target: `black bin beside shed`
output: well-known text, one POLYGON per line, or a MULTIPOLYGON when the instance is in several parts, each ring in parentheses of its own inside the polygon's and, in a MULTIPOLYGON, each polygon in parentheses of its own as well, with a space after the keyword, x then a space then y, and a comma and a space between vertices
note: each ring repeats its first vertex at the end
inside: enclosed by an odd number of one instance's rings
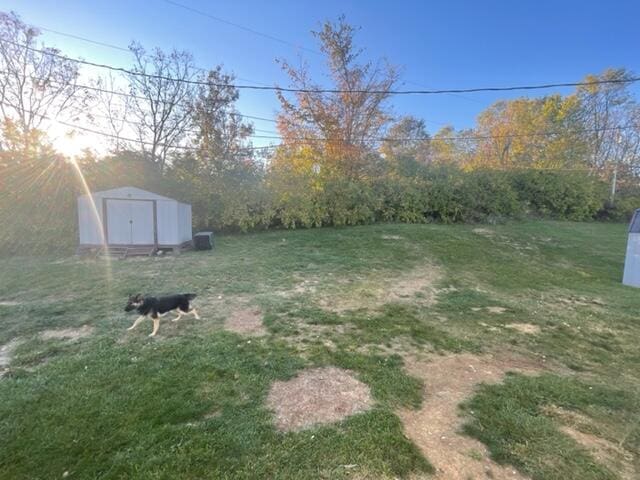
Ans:
POLYGON ((193 242, 195 250, 211 250, 214 246, 214 237, 213 232, 209 231, 204 232, 200 232, 196 233, 193 237, 193 242))

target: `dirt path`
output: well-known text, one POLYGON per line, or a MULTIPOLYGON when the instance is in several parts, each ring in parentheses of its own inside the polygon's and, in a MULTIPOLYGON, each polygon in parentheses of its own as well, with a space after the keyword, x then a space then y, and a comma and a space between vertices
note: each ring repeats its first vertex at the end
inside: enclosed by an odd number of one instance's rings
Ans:
POLYGON ((435 479, 462 480, 490 478, 500 480, 523 480, 528 478, 516 471, 513 467, 498 465, 489 458, 487 448, 480 442, 459 433, 463 420, 459 415, 459 405, 472 394, 477 384, 484 383, 499 383, 507 371, 517 371, 523 373, 534 373, 541 370, 540 366, 531 361, 513 357, 503 358, 465 354, 432 357, 429 361, 417 361, 407 360, 406 365, 410 374, 422 379, 425 384, 425 400, 420 410, 403 410, 399 412, 407 436, 414 441, 436 469, 435 479))

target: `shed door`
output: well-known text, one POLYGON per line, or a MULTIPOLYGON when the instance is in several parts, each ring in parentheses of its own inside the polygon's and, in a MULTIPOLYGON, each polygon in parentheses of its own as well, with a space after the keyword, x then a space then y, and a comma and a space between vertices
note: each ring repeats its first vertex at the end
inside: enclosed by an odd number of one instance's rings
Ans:
POLYGON ((108 243, 114 245, 150 245, 154 244, 153 201, 143 201, 121 200, 109 199, 107 202, 107 221, 108 243))
POLYGON ((131 244, 138 245, 150 245, 154 244, 154 230, 153 203, 150 201, 135 201, 131 203, 131 217, 132 223, 131 244))

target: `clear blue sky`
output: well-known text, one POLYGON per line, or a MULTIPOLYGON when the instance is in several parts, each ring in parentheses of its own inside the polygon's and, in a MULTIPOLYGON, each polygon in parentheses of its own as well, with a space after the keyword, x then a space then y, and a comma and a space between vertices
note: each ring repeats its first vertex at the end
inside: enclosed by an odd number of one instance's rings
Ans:
MULTIPOLYGON (((253 0, 235 1, 175 0, 215 16, 314 50, 319 49, 309 32, 326 19, 335 19, 344 12, 348 21, 361 27, 356 43, 366 49, 365 56, 374 59, 384 56, 403 69, 403 88, 449 88, 576 81, 589 73, 599 72, 608 67, 625 67, 640 74, 640 0, 609 1, 563 0, 509 1, 505 0, 395 1, 263 1, 253 0)), ((220 63, 246 81, 286 85, 286 79, 274 61, 277 56, 293 60, 301 53, 319 76, 322 71, 322 57, 196 14, 158 0, 0 0, 1 10, 15 10, 27 23, 123 46, 135 39, 148 47, 187 49, 193 53, 199 66, 206 67, 220 63)), ((395 97, 392 102, 395 114, 412 114, 424 119, 432 132, 447 122, 458 128, 472 126, 478 113, 494 101, 508 95, 483 93, 429 97, 395 97)), ((44 42, 60 47, 68 55, 121 66, 129 65, 129 54, 44 32, 44 42)), ((243 92, 238 106, 243 114, 273 117, 279 106, 272 92, 243 92)), ((274 124, 256 122, 256 128, 273 130, 274 124)))

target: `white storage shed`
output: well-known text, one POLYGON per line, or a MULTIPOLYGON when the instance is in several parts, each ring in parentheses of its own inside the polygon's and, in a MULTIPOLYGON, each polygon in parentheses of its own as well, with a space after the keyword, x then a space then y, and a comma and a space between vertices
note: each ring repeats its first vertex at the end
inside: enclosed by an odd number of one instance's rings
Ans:
POLYGON ((629 226, 623 278, 623 284, 626 285, 636 287, 640 287, 640 209, 636 209, 629 226))
POLYGON ((133 187, 121 187, 78 197, 79 246, 81 250, 108 247, 135 248, 146 248, 154 250, 161 248, 170 248, 176 251, 192 245, 192 223, 191 206, 157 194, 133 187))

